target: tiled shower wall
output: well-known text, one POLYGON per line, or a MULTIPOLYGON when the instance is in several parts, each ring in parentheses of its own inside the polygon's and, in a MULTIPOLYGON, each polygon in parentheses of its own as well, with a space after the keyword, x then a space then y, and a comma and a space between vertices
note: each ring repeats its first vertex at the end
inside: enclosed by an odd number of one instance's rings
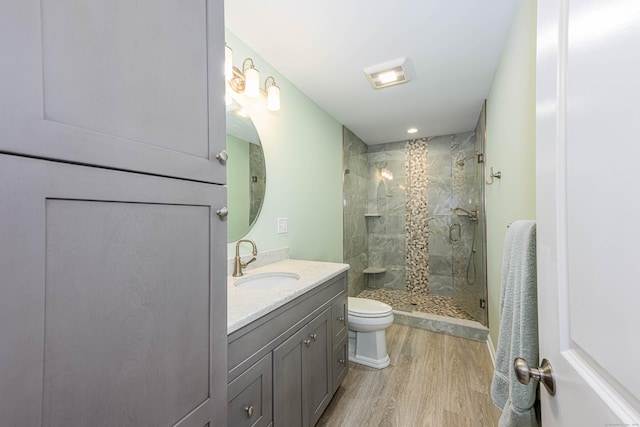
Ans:
POLYGON ((385 268, 387 272, 380 274, 369 274, 366 278, 368 287, 378 288, 382 287, 402 290, 406 289, 405 228, 406 211, 405 176, 405 141, 385 144, 368 146, 368 186, 367 209, 368 214, 377 216, 368 216, 366 220, 368 236, 368 250, 369 266, 385 268))
MULTIPOLYGON (((469 218, 456 216, 452 210, 456 207, 461 207, 469 211, 474 208, 469 206, 474 197, 473 186, 459 185, 465 182, 465 172, 469 167, 461 167, 455 162, 473 155, 474 151, 475 136, 473 132, 464 133, 430 138, 428 144, 429 150, 427 174, 429 183, 428 190, 428 202, 430 281, 430 293, 441 296, 452 297, 454 293, 454 249, 462 245, 466 245, 471 236, 466 228, 469 218)), ((467 165, 475 164, 472 159, 467 161, 467 165)))

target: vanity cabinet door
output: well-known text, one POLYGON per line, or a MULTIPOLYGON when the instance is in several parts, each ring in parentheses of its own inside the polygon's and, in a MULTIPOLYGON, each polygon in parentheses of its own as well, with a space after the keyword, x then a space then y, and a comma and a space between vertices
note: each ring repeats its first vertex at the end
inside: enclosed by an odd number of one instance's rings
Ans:
POLYGON ((310 322, 307 328, 308 332, 307 339, 311 341, 308 347, 309 363, 309 407, 310 425, 313 426, 317 422, 328 405, 333 394, 331 387, 331 355, 332 347, 330 321, 331 323, 331 309, 329 308, 320 315, 310 322))
POLYGON ((0 426, 157 426, 162 425, 215 426, 226 425, 226 225, 214 212, 226 201, 224 186, 0 154, 0 299, 0 426))
POLYGON ((332 395, 331 384, 331 331, 330 327, 331 307, 328 308, 279 346, 273 351, 274 399, 274 426, 284 426, 289 427, 314 425, 320 417, 328 404, 332 395))
POLYGON ((0 114, 0 152, 214 183, 225 183, 225 168, 214 156, 225 147, 223 51, 224 43, 223 0, 182 0, 91 1, 71 0, 21 0, 0 2, 0 48, 3 58, 0 92, 6 103, 0 114))
POLYGON ((307 332, 304 327, 277 347, 273 352, 273 393, 273 410, 274 426, 292 427, 303 426, 308 426, 308 417, 303 416, 307 412, 308 390, 308 383, 304 372, 308 370, 309 361, 306 352, 305 343, 307 332))
POLYGON ((272 355, 269 353, 258 362, 241 374, 229 384, 228 388, 229 410, 228 427, 264 427, 270 425, 272 418, 272 355))

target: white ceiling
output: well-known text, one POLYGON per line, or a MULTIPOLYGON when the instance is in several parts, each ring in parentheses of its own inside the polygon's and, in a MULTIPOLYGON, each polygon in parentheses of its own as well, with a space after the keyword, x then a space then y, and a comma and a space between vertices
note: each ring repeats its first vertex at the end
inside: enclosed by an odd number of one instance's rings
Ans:
POLYGON ((369 144, 375 144, 468 131, 474 128, 484 100, 487 96, 518 4, 517 0, 397 0, 384 2, 380 0, 225 0, 226 27, 259 54, 317 104, 369 144), (414 80, 405 84, 377 90, 372 89, 362 71, 366 67, 399 58, 408 57, 414 70, 414 80), (418 127, 419 133, 412 135, 406 134, 408 127, 418 127))

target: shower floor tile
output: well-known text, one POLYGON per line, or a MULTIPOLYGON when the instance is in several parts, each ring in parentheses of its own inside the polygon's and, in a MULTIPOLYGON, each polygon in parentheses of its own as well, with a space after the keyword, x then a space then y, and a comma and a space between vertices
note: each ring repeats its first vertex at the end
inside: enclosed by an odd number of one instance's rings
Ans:
POLYGON ((409 291, 380 288, 369 288, 363 290, 357 297, 374 299, 385 303, 391 305, 393 309, 410 312, 415 311, 468 320, 476 320, 457 305, 451 298, 442 296, 411 294, 409 291))

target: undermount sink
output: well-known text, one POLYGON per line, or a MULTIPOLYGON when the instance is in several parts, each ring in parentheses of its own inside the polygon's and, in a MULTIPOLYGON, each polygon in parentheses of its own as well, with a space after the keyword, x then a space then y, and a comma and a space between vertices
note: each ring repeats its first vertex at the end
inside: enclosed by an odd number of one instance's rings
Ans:
POLYGON ((300 276, 294 273, 284 272, 267 272, 243 277, 236 281, 235 286, 241 289, 262 290, 276 289, 292 285, 300 279, 300 276))

